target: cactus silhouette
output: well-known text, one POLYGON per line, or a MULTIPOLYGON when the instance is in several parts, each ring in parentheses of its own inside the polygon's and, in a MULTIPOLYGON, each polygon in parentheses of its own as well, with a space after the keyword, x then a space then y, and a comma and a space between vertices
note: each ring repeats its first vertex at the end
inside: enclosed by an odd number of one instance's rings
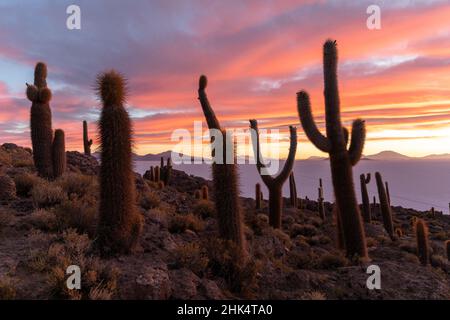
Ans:
POLYGON ((84 154, 90 156, 91 154, 91 145, 93 144, 93 140, 88 138, 88 126, 86 121, 83 121, 83 138, 84 154))
POLYGON ((369 172, 367 175, 363 174, 360 175, 360 182, 361 188, 362 202, 363 216, 364 220, 367 224, 371 222, 371 209, 369 199, 369 197, 366 185, 370 183, 371 178, 371 174, 369 172))
POLYGON ((42 61, 36 64, 34 75, 34 85, 27 84, 26 96, 32 103, 30 114, 30 121, 31 135, 33 154, 33 158, 35 166, 39 175, 44 178, 49 179, 53 178, 52 151, 53 136, 52 123, 52 116, 49 103, 52 96, 50 89, 48 89, 46 80, 47 76, 47 66, 42 61))
POLYGON ((319 131, 313 119, 309 96, 304 90, 297 93, 298 111, 302 126, 309 140, 320 150, 329 154, 334 192, 342 224, 347 256, 352 257, 356 255, 363 258, 367 257, 367 249, 364 228, 354 188, 352 167, 360 160, 365 140, 365 122, 359 119, 353 121, 350 146, 347 150, 348 136, 348 130, 342 127, 340 112, 340 106, 337 73, 337 46, 335 41, 329 40, 324 43, 323 52, 325 111, 326 117, 326 137, 319 131))
POLYGON ((55 130, 54 138, 52 146, 52 154, 53 174, 53 178, 57 178, 65 172, 66 168, 66 163, 65 140, 65 136, 64 131, 60 129, 55 130))
POLYGON ((239 198, 238 179, 238 174, 235 162, 230 164, 226 162, 226 151, 233 142, 230 136, 226 134, 226 131, 222 129, 218 120, 210 104, 205 90, 207 86, 207 78, 203 74, 199 79, 198 97, 207 123, 210 130, 219 131, 222 133, 223 141, 223 159, 215 159, 212 165, 212 172, 214 189, 213 190, 218 221, 220 235, 223 239, 233 241, 237 247, 241 254, 245 256, 247 252, 244 234, 243 232, 242 211, 239 198))
POLYGON ((97 82, 97 92, 103 104, 99 124, 101 158, 100 177, 100 200, 97 242, 102 254, 117 254, 130 252, 137 243, 142 229, 142 218, 136 207, 135 182, 132 163, 132 125, 128 113, 124 107, 126 92, 125 81, 121 75, 114 70, 98 75, 97 82))
POLYGON ((337 248, 341 250, 345 250, 345 240, 343 232, 343 228, 341 218, 341 216, 339 212, 338 213, 339 209, 336 203, 333 204, 332 213, 335 220, 336 228, 336 232, 337 248))
POLYGON ((200 200, 202 196, 201 197, 201 193, 200 190, 196 190, 194 194, 195 199, 200 200))
POLYGON ((203 185, 201 189, 202 195, 202 199, 205 200, 209 200, 209 192, 208 187, 207 185, 203 185))
POLYGON ((380 208, 384 227, 391 239, 395 241, 394 227, 393 223, 392 212, 384 186, 381 174, 377 171, 375 174, 378 191, 379 196, 380 208))
POLYGON ((261 204, 262 200, 261 193, 261 187, 259 183, 256 183, 255 188, 255 209, 261 209, 261 204))
POLYGON ((448 261, 450 261, 450 240, 446 240, 444 244, 447 257, 448 261))
POLYGON ((298 205, 297 192, 295 178, 293 172, 291 172, 291 173, 289 176, 289 181, 290 199, 290 205, 295 208, 297 208, 298 205))
POLYGON ((320 185, 318 189, 318 209, 319 215, 322 220, 324 220, 326 219, 325 214, 324 201, 323 192, 323 188, 320 182, 320 185))
POLYGON ((416 223, 415 224, 415 230, 417 245, 417 254, 420 261, 422 265, 426 266, 429 262, 429 249, 428 232, 428 228, 425 222, 421 219, 417 219, 416 223))
POLYGON ((391 201, 389 189, 389 185, 387 181, 386 180, 385 185, 387 199, 389 206, 391 203, 391 201))
POLYGON ((268 173, 263 171, 266 167, 260 151, 259 131, 257 121, 253 119, 250 122, 250 127, 252 130, 251 137, 252 135, 252 143, 258 171, 262 180, 269 190, 269 224, 274 228, 281 228, 281 221, 283 201, 282 194, 282 187, 284 183, 288 178, 292 170, 295 160, 295 156, 297 148, 297 132, 295 127, 291 126, 289 127, 290 131, 290 146, 288 156, 284 165, 278 176, 272 177, 268 173))
POLYGON ((159 183, 160 181, 160 167, 158 166, 157 165, 154 169, 154 182, 159 183))
POLYGON ((164 165, 164 159, 165 158, 161 157, 160 177, 160 178, 164 183, 165 186, 168 186, 172 171, 172 164, 170 156, 167 160, 167 165, 164 165))

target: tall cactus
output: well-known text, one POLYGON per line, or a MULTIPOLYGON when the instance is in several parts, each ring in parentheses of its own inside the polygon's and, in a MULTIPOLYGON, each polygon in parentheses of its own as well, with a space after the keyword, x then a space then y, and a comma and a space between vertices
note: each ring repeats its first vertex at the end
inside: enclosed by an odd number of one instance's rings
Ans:
POLYGON ((385 183, 386 194, 387 196, 387 200, 390 206, 391 203, 391 199, 390 196, 389 185, 387 181, 385 183))
POLYGON ((295 160, 295 156, 297 148, 297 132, 295 127, 291 126, 289 127, 290 131, 290 146, 288 156, 284 165, 278 176, 273 177, 261 171, 265 167, 260 150, 259 133, 257 121, 253 119, 250 122, 250 127, 253 131, 251 135, 254 153, 256 158, 256 162, 257 168, 262 180, 269 190, 269 224, 274 228, 280 228, 281 226, 282 207, 283 203, 282 192, 282 186, 289 176, 292 170, 295 160))
POLYGON ((378 191, 379 196, 380 208, 384 227, 391 239, 395 240, 394 226, 392 216, 392 212, 384 186, 381 174, 377 171, 375 174, 378 191))
POLYGON ((417 219, 417 220, 415 224, 415 230, 417 245, 417 254, 420 261, 422 265, 427 266, 430 260, 429 253, 428 227, 425 222, 421 219, 417 219))
POLYGON ((66 168, 66 161, 65 140, 65 136, 64 131, 60 129, 55 130, 54 138, 52 146, 52 154, 53 174, 53 178, 57 178, 65 172, 66 168))
POLYGON ((164 164, 164 159, 165 158, 161 157, 160 178, 164 183, 166 186, 169 184, 170 176, 171 178, 172 168, 172 164, 170 156, 167 160, 167 165, 164 164))
POLYGON ((320 218, 324 221, 325 221, 326 217, 325 215, 324 200, 322 183, 320 181, 320 185, 318 188, 318 210, 320 218))
POLYGON ((86 121, 83 121, 83 138, 84 154, 90 156, 91 154, 91 145, 93 144, 93 140, 88 138, 88 126, 86 121))
POLYGON ((360 175, 360 182, 362 199, 363 217, 365 222, 367 223, 371 223, 371 209, 370 204, 369 197, 366 185, 370 183, 371 178, 371 174, 369 172, 367 175, 363 174, 360 175))
POLYGON ((40 62, 36 64, 34 75, 34 85, 29 85, 27 82, 27 88, 26 93, 27 97, 32 103, 30 115, 30 122, 33 156, 34 163, 38 173, 41 177, 49 179, 53 178, 52 165, 52 145, 53 141, 52 116, 49 103, 52 96, 51 90, 47 86, 46 77, 47 79, 47 67, 45 63, 40 62))
POLYGON ((313 119, 309 96, 304 90, 297 93, 298 112, 304 130, 308 138, 319 150, 329 153, 334 191, 339 212, 342 223, 347 257, 352 257, 356 255, 363 258, 367 257, 367 249, 364 228, 354 188, 352 168, 360 160, 365 140, 365 122, 360 119, 353 121, 350 146, 347 150, 348 132, 342 125, 340 114, 340 106, 337 73, 337 46, 335 41, 327 40, 323 48, 324 84, 325 107, 326 113, 326 137, 319 131, 313 119))
MULTIPOLYGON (((213 183, 214 187, 213 191, 214 195, 216 211, 218 216, 218 221, 220 236, 224 239, 233 241, 241 253, 245 256, 247 252, 243 228, 243 220, 241 207, 239 199, 238 178, 237 167, 235 163, 230 164, 226 162, 226 152, 223 152, 223 161, 213 162, 212 167, 213 183)), ((228 136, 222 128, 211 106, 205 91, 207 84, 207 78, 203 74, 199 79, 198 97, 207 123, 210 130, 220 130, 223 135, 223 150, 226 151, 228 145, 233 142, 224 138, 228 136)))
POLYGON ((126 92, 124 78, 114 70, 100 74, 97 79, 97 90, 103 105, 99 122, 101 158, 100 177, 100 199, 98 233, 97 241, 102 254, 117 254, 130 252, 136 244, 142 229, 142 218, 136 207, 135 184, 132 161, 132 125, 128 113, 124 107, 126 92))
POLYGON ((296 184, 294 174, 292 171, 291 174, 289 176, 289 181, 290 199, 290 205, 295 208, 299 207, 298 206, 298 202, 296 184))

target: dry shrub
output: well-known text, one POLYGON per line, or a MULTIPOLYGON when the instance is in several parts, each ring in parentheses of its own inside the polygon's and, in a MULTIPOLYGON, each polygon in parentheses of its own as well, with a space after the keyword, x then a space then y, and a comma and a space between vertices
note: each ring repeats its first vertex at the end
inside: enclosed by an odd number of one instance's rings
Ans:
POLYGON ((34 227, 44 231, 56 231, 58 228, 58 224, 56 216, 54 212, 46 209, 37 209, 32 212, 26 219, 28 223, 29 223, 34 227))
POLYGON ((12 163, 13 167, 20 168, 32 168, 34 167, 34 163, 32 158, 31 157, 29 158, 14 158, 12 159, 12 163))
POLYGON ((76 198, 71 200, 67 200, 55 208, 55 213, 59 229, 63 230, 71 228, 76 230, 80 233, 87 233, 90 237, 94 237, 95 235, 98 223, 98 209, 97 205, 88 199, 85 198, 81 199, 76 198))
POLYGON ((209 260, 209 268, 214 275, 224 278, 231 292, 239 293, 245 298, 252 298, 258 288, 257 281, 257 275, 261 267, 259 263, 255 259, 242 257, 238 248, 233 242, 220 239, 210 239, 204 242, 204 246, 207 252, 209 260))
POLYGON ((290 234, 293 238, 299 235, 307 236, 308 237, 315 236, 318 232, 317 228, 313 225, 309 224, 300 225, 302 224, 293 224, 290 229, 290 234))
POLYGON ((347 266, 349 263, 348 259, 343 255, 339 252, 334 252, 336 253, 328 253, 319 258, 318 267, 324 269, 336 269, 338 268, 347 266))
POLYGON ((48 208, 59 204, 66 200, 67 196, 59 185, 43 180, 40 184, 34 186, 31 192, 31 196, 33 201, 34 206, 37 208, 48 208))
POLYGON ((78 173, 69 172, 64 174, 64 175, 57 179, 56 184, 59 185, 69 198, 82 198, 86 196, 97 197, 98 191, 98 182, 95 176, 91 176, 78 173))
POLYGON ((205 251, 201 249, 199 245, 195 243, 190 243, 178 246, 174 253, 175 257, 175 263, 178 268, 185 267, 189 269, 198 276, 202 277, 208 265, 209 261, 205 251))
POLYGON ((2 148, 0 148, 0 164, 8 166, 12 164, 12 159, 11 155, 7 151, 2 148))
POLYGON ((16 198, 16 187, 15 183, 13 179, 7 175, 0 175, 0 200, 11 200, 16 198))
POLYGON ((141 194, 139 198, 139 204, 143 209, 148 210, 158 207, 160 203, 160 198, 155 192, 149 191, 141 194))
POLYGON ((215 208, 212 202, 207 200, 199 200, 193 209, 193 212, 198 215, 204 219, 211 217, 215 217, 216 213, 215 208))
POLYGON ((304 293, 301 297, 301 300, 326 300, 326 296, 324 293, 317 291, 310 291, 312 292, 308 292, 304 293))
POLYGON ((32 190, 35 185, 40 185, 43 180, 37 176, 33 174, 29 173, 24 173, 17 175, 14 177, 14 181, 16 186, 16 192, 18 196, 27 197, 30 195, 32 190))
POLYGON ((169 223, 169 231, 172 233, 182 233, 187 230, 190 230, 196 232, 202 231, 204 228, 204 222, 194 215, 190 213, 191 214, 183 215, 176 214, 171 217, 169 223))
POLYGON ((0 300, 12 300, 16 298, 16 289, 14 284, 11 278, 4 276, 6 277, 0 277, 0 300))

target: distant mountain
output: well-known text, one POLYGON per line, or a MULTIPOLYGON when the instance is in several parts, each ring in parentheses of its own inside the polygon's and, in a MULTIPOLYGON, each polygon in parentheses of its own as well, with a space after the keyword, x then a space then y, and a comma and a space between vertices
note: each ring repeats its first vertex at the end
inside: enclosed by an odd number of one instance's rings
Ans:
POLYGON ((305 160, 311 160, 315 161, 320 160, 326 160, 329 158, 317 156, 311 156, 305 160))
POLYGON ((376 154, 364 156, 364 158, 368 159, 369 160, 405 160, 412 159, 412 158, 396 152, 392 151, 382 151, 376 154))
POLYGON ((429 160, 450 160, 450 154, 432 154, 423 157, 420 159, 429 160))

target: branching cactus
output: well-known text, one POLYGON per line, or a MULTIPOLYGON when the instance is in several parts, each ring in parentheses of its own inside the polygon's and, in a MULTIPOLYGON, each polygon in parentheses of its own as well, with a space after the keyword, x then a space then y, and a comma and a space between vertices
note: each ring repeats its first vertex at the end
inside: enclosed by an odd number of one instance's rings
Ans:
POLYGON ((101 159, 100 176, 100 198, 98 232, 97 238, 98 246, 101 252, 105 255, 127 253, 134 248, 138 241, 142 228, 142 218, 136 206, 136 199, 135 180, 132 162, 132 125, 128 113, 124 107, 126 93, 125 88, 125 81, 121 75, 114 71, 110 71, 99 75, 97 79, 97 91, 103 105, 99 122, 101 159))
POLYGON ((367 258, 367 249, 364 228, 354 188, 352 166, 356 165, 361 157, 365 139, 365 122, 359 119, 353 121, 350 146, 347 150, 348 130, 341 126, 340 105, 337 74, 337 66, 338 58, 336 41, 328 40, 323 46, 324 85, 326 124, 326 137, 319 131, 313 118, 309 96, 304 90, 297 93, 298 112, 304 131, 311 142, 320 150, 329 154, 334 192, 342 224, 345 241, 346 253, 348 257, 358 256, 362 258, 367 258))
POLYGON ((371 209, 369 199, 369 197, 366 185, 370 183, 371 178, 371 174, 370 173, 366 174, 368 175, 362 174, 360 176, 361 193, 362 199, 363 217, 365 222, 367 223, 371 223, 371 209))
POLYGON ((93 139, 89 139, 88 132, 88 126, 86 121, 83 121, 83 138, 84 154, 90 156, 91 154, 91 147, 93 143, 93 139))
POLYGON ((52 146, 52 155, 53 173, 53 177, 56 178, 60 177, 64 173, 66 169, 66 161, 65 140, 65 136, 64 131, 60 129, 55 130, 54 138, 52 146))
POLYGON ((379 196, 380 208, 384 227, 391 239, 395 241, 394 225, 393 223, 392 212, 384 186, 381 174, 377 171, 375 174, 378 191, 379 196))
POLYGON ((297 192, 295 178, 293 172, 291 172, 291 173, 289 176, 289 181, 290 199, 290 205, 295 208, 297 208, 298 204, 297 192))
POLYGON ((289 127, 290 131, 290 146, 288 156, 284 165, 278 176, 273 177, 261 171, 265 166, 260 150, 259 132, 257 122, 256 120, 250 120, 250 127, 253 131, 251 135, 253 148, 256 159, 257 168, 262 180, 269 190, 269 224, 274 228, 281 228, 283 199, 282 196, 282 187, 284 183, 288 178, 292 170, 295 160, 295 156, 297 148, 297 132, 295 127, 291 126, 289 127))
POLYGON ((53 135, 52 124, 52 116, 49 103, 52 96, 51 90, 47 88, 47 84, 46 80, 47 76, 47 67, 44 63, 40 62, 36 64, 34 75, 34 85, 27 84, 26 96, 32 103, 30 117, 31 136, 33 153, 33 158, 35 166, 39 175, 44 178, 50 179, 53 177, 52 152, 53 135))
MULTIPOLYGON (((223 152, 224 158, 219 161, 213 162, 212 167, 213 182, 214 188, 213 190, 218 221, 220 235, 223 239, 233 241, 241 253, 246 256, 247 252, 243 227, 243 222, 242 211, 239 198, 238 175, 236 163, 227 164, 226 157, 226 152, 223 152)), ((198 91, 199 99, 206 121, 210 130, 218 130, 223 133, 223 137, 227 137, 225 129, 223 130, 210 104, 205 90, 207 86, 207 80, 206 76, 202 75, 199 80, 199 87, 198 91)), ((226 151, 228 145, 233 142, 224 138, 223 151, 226 151)))
POLYGON ((415 230, 417 245, 417 255, 421 263, 421 264, 425 266, 429 264, 430 259, 429 254, 428 228, 425 222, 421 219, 417 219, 417 221, 415 225, 415 230))
POLYGON ((260 208, 261 210, 261 187, 259 183, 256 183, 255 188, 255 209, 259 210, 260 208))

